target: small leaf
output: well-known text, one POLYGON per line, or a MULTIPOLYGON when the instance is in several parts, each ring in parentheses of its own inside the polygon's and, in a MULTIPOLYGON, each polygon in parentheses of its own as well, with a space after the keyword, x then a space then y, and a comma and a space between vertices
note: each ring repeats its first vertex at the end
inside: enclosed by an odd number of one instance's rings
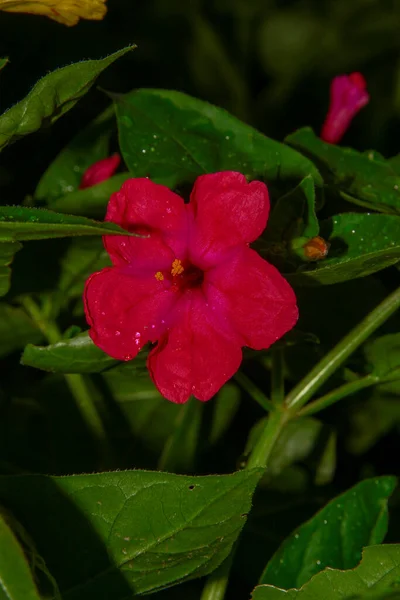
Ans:
POLYGON ((8 64, 9 60, 8 58, 0 58, 0 71, 8 64))
POLYGON ((83 174, 87 168, 97 161, 104 158, 108 155, 109 139, 115 125, 115 117, 113 107, 109 107, 80 132, 71 141, 57 156, 47 169, 41 178, 35 192, 35 201, 51 205, 56 199, 75 191, 79 188, 83 174))
POLYGON ((72 600, 104 597, 104 590, 112 590, 112 600, 121 600, 138 593, 149 592, 212 572, 228 555, 246 520, 254 490, 262 471, 258 469, 226 475, 196 477, 180 476, 158 472, 128 471, 62 477, 30 476, 0 477, 0 497, 27 526, 28 532, 41 552, 46 564, 58 583, 62 597, 72 600))
MULTIPOLYGON (((119 362, 105 354, 101 349, 94 345, 87 332, 70 339, 61 340, 60 342, 46 346, 35 346, 29 343, 25 348, 21 360, 21 364, 43 370, 52 372, 67 373, 91 373, 100 372, 117 364, 119 362)), ((141 358, 136 356, 135 363, 139 364, 141 358)))
POLYGON ((5 207, 0 207, 0 242, 7 242, 20 240, 24 241, 84 235, 137 235, 128 232, 114 223, 94 221, 81 216, 59 214, 45 209, 29 208, 18 206, 9 206, 5 207))
POLYGON ((286 589, 302 586, 312 577, 327 567, 346 569, 354 568, 360 560, 363 547, 372 544, 381 543, 386 533, 388 520, 387 509, 387 502, 396 485, 396 479, 392 477, 381 477, 363 481, 330 502, 310 520, 299 527, 285 540, 269 562, 260 579, 260 583, 269 584, 286 589))
POLYGON ((379 545, 367 547, 363 550, 361 563, 354 569, 346 571, 327 568, 311 579, 300 589, 292 589, 288 591, 269 585, 259 585, 253 591, 251 600, 314 600, 318 598, 325 600, 363 600, 368 598, 376 600, 388 600, 397 598, 400 579, 400 545, 379 545))
POLYGON ((107 206, 112 193, 119 191, 122 185, 128 178, 133 176, 129 173, 121 173, 114 176, 105 181, 85 189, 73 191, 54 200, 50 206, 52 210, 62 213, 69 213, 77 215, 83 215, 100 218, 104 218, 107 206))
POLYGON ((306 285, 333 284, 365 276, 395 264, 400 260, 400 217, 392 215, 386 215, 363 213, 345 213, 321 222, 321 235, 330 242, 331 246, 328 257, 316 264, 299 269, 296 273, 287 274, 287 278, 292 285, 306 285))
POLYGON ((326 183, 339 188, 344 198, 350 202, 382 212, 389 213, 400 213, 400 178, 389 161, 385 161, 382 157, 371 151, 360 153, 350 148, 346 148, 333 144, 326 143, 316 136, 310 128, 303 128, 286 137, 285 141, 298 150, 303 152, 320 166, 321 172, 326 171, 326 183))
POLYGON ((364 347, 364 355, 369 364, 372 373, 376 375, 382 380, 394 378, 400 378, 400 333, 395 333, 376 338, 368 342, 364 347))
POLYGON ((11 242, 7 243, 0 243, 0 296, 4 296, 9 290, 10 286, 11 270, 9 266, 14 258, 14 254, 19 251, 22 247, 21 243, 15 242, 11 242))
POLYGON ((220 108, 176 91, 143 89, 124 95, 117 95, 115 99, 121 151, 131 173, 137 177, 149 177, 155 181, 173 188, 180 184, 193 182, 196 177, 205 173, 227 170, 239 171, 251 177, 264 177, 269 181, 279 179, 302 178, 310 174, 318 184, 322 184, 321 177, 311 161, 287 146, 266 137, 220 108))
POLYGON ((0 600, 41 600, 27 561, 23 551, 14 534, 7 519, 5 514, 0 511, 0 547, 2 550, 2 558, 0 562, 0 600))
POLYGON ((26 98, 15 105, 0 116, 0 149, 28 134, 32 133, 44 126, 48 126, 52 124, 75 105, 89 90, 96 80, 100 73, 121 56, 132 50, 134 46, 129 46, 103 59, 82 61, 59 69, 48 74, 38 81, 26 98))
POLYGON ((29 342, 40 342, 43 338, 43 336, 34 323, 22 309, 11 306, 1 301, 0 306, 0 357, 4 356, 18 349, 23 347, 29 342))

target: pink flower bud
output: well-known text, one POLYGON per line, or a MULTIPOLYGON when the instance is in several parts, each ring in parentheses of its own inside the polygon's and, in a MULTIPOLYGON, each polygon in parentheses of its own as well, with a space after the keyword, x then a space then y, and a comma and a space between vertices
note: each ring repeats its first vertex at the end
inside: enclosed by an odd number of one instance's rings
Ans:
POLYGON ((89 167, 83 174, 79 189, 83 189, 91 187, 108 179, 115 173, 121 161, 121 157, 116 153, 111 156, 96 162, 89 167))
POLYGON ((369 95, 366 89, 366 83, 365 79, 361 73, 356 72, 349 75, 342 75, 335 77, 332 81, 330 89, 330 104, 327 116, 322 128, 321 137, 324 141, 334 144, 339 142, 347 130, 352 120, 359 110, 369 102, 369 95))

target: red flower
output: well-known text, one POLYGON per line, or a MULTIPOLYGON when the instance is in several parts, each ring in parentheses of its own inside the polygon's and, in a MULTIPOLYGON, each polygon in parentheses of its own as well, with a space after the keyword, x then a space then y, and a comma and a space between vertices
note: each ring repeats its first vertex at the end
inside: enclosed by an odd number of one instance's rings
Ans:
POLYGON ((321 137, 324 141, 335 144, 339 142, 345 133, 354 117, 369 101, 369 95, 366 89, 366 81, 361 73, 356 72, 349 75, 342 75, 335 77, 332 81, 330 91, 330 104, 327 116, 321 131, 321 137))
POLYGON ((294 292, 277 270, 248 247, 264 230, 269 212, 269 201, 266 185, 257 181, 248 183, 242 174, 228 171, 201 176, 197 179, 188 205, 172 191, 145 178, 131 179, 125 182, 120 191, 112 195, 105 220, 117 223, 131 232, 147 233, 148 237, 104 236, 104 244, 114 265, 94 274, 87 280, 84 297, 86 314, 92 340, 109 355, 120 360, 131 360, 147 342, 157 343, 148 356, 148 368, 155 385, 166 398, 177 403, 185 403, 192 394, 201 401, 209 400, 238 369, 242 359, 241 347, 246 346, 256 349, 267 348, 295 325, 298 315, 294 292))
POLYGON ((113 175, 119 166, 121 159, 119 155, 115 153, 111 156, 96 162, 89 167, 83 174, 79 189, 85 189, 91 187, 108 179, 113 175))

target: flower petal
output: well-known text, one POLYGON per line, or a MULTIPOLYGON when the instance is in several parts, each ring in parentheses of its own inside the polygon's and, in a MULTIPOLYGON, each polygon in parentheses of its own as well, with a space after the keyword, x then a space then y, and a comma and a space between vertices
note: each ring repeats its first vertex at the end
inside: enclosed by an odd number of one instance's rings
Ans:
POLYGON ((191 241, 191 250, 192 260, 200 265, 214 264, 221 252, 241 243, 248 243, 255 240, 265 228, 269 212, 269 203, 268 190, 264 183, 257 181, 247 182, 246 178, 238 172, 227 171, 197 177, 191 196, 191 204, 195 219, 191 241))
MULTIPOLYGON (((183 199, 164 186, 156 184, 146 178, 135 178, 125 181, 119 192, 113 194, 109 202, 105 220, 113 222, 118 224, 128 231, 158 236, 164 243, 172 248, 175 257, 182 258, 186 251, 188 227, 187 212, 183 199)), ((122 238, 118 236, 106 236, 105 241, 106 248, 115 264, 119 263, 119 257, 127 252, 129 256, 134 256, 136 252, 136 238, 122 238), (122 242, 126 243, 122 250, 120 246, 122 242), (133 249, 128 252, 129 245, 133 249)))
POLYGON ((240 337, 242 345, 257 349, 267 348, 281 337, 294 326, 298 318, 298 312, 295 295, 291 287, 276 268, 260 257, 253 249, 243 248, 232 254, 230 260, 211 269, 206 275, 205 285, 210 302, 217 306, 225 315, 240 337))
POLYGON ((134 276, 128 267, 122 268, 110 267, 95 273, 87 280, 84 295, 85 312, 87 321, 91 328, 89 333, 94 343, 109 355, 119 360, 131 360, 148 341, 155 341, 164 334, 168 325, 165 321, 173 306, 176 301, 176 295, 154 277, 140 277, 134 276))
POLYGON ((108 179, 112 176, 120 165, 121 159, 119 155, 116 153, 112 155, 96 162, 86 169, 82 176, 81 182, 79 188, 84 189, 91 187, 108 179))
POLYGON ((181 300, 179 307, 180 316, 175 319, 175 324, 148 356, 148 369, 155 384, 162 395, 173 402, 178 403, 185 403, 191 395, 202 401, 208 401, 238 369, 242 359, 242 353, 237 338, 226 330, 220 329, 201 291, 195 290, 185 295, 181 300))

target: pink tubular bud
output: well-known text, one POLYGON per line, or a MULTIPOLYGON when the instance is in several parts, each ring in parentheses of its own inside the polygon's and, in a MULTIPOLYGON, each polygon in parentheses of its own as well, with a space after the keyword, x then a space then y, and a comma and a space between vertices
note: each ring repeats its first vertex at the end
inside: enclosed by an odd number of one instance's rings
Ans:
POLYGON ((369 95, 366 89, 366 83, 365 79, 361 73, 356 72, 349 75, 342 75, 335 77, 332 81, 330 89, 330 104, 327 116, 322 128, 321 135, 321 139, 327 142, 334 144, 339 142, 347 130, 353 118, 369 101, 369 95))
POLYGON ((119 155, 116 153, 111 156, 96 162, 89 167, 84 173, 82 177, 79 189, 85 189, 91 187, 108 179, 113 175, 119 166, 121 159, 119 155))

